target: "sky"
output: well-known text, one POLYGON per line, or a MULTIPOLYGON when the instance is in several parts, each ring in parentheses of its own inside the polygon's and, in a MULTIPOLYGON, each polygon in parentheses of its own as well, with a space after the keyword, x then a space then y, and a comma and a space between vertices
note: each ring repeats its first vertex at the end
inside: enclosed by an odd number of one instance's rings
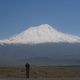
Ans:
POLYGON ((4 39, 16 34, 17 34, 23 31, 32 26, 37 26, 43 24, 48 24, 52 26, 55 26, 56 29, 65 33, 76 35, 80 36, 80 0, 0 0, 0 39, 4 39))

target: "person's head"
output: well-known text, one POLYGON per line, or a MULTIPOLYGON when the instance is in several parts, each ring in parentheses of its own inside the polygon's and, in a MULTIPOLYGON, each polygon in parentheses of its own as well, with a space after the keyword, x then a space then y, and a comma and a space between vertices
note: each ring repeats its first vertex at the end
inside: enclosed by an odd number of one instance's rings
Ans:
POLYGON ((27 62, 25 65, 25 67, 29 67, 31 65, 27 62))

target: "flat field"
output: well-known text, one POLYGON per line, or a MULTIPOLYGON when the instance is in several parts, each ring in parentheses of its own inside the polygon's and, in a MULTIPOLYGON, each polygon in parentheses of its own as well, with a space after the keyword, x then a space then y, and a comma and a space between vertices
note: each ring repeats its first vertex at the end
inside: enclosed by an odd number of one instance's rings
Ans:
MULTIPOLYGON (((80 66, 78 65, 73 65, 71 66, 36 66, 30 67, 30 78, 67 78, 65 77, 70 78, 76 78, 80 77, 80 66)), ((25 68, 13 67, 0 67, 0 78, 25 78, 26 76, 26 72, 25 68)))

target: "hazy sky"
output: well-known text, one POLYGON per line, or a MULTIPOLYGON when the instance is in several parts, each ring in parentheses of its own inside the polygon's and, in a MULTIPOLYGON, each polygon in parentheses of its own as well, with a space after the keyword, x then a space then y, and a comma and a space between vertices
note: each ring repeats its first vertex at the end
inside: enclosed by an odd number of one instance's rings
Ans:
POLYGON ((57 29, 63 32, 72 34, 79 35, 80 37, 80 0, 0 0, 0 39, 6 38, 10 36, 23 31, 29 27, 32 26, 43 24, 48 24, 52 26, 54 26, 55 25, 57 29))

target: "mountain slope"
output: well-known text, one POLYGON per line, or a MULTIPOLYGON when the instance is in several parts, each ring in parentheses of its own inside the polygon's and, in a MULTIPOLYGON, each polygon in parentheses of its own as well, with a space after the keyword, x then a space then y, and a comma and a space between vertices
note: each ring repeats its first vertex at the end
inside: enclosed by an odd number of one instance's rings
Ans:
POLYGON ((57 42, 55 43, 61 42, 74 43, 74 42, 78 43, 79 42, 80 44, 80 37, 67 34, 65 34, 61 32, 58 31, 49 25, 48 24, 44 24, 39 26, 34 27, 30 27, 30 28, 21 33, 16 35, 4 40, 0 40, 0 44, 11 44, 9 43, 18 44, 32 44, 45 43, 49 43, 52 42, 50 43, 55 42, 53 43, 57 42))

